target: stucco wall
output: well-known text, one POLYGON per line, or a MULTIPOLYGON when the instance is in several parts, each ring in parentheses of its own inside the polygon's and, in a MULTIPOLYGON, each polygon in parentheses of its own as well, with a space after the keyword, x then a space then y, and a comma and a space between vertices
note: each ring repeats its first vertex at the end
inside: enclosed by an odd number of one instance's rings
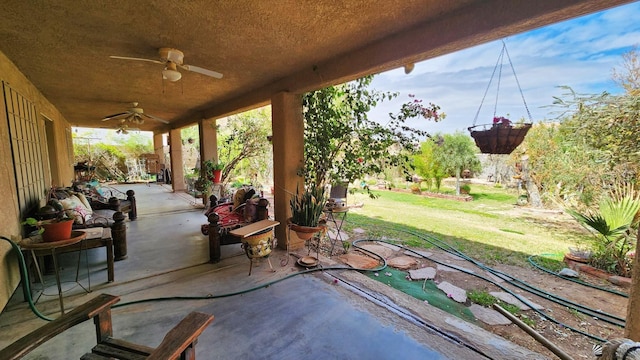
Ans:
MULTIPOLYGON (((4 54, 0 52, 0 81, 5 82, 24 97, 35 104, 37 113, 41 115, 40 130, 42 142, 43 158, 47 159, 48 154, 44 124, 45 121, 51 121, 53 139, 49 139, 53 145, 54 153, 49 155, 56 156, 54 169, 50 169, 47 160, 44 164, 46 183, 62 186, 70 185, 73 179, 73 158, 69 156, 66 137, 70 135, 70 125, 59 112, 17 68, 4 54)), ((2 94, 0 104, 0 194, 2 194, 3 204, 0 208, 0 235, 10 238, 20 238, 22 229, 19 216, 18 203, 8 124, 4 99, 2 94)), ((20 280, 19 271, 17 265, 17 258, 6 241, 0 241, 0 310, 4 308, 18 285, 20 280)))

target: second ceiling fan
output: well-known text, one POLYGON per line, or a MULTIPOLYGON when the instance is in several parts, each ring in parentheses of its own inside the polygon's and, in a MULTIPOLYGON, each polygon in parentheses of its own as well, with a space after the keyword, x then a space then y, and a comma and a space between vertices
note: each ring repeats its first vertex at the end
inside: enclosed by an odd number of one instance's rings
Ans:
POLYGON ((138 107, 138 102, 133 102, 131 107, 127 111, 106 116, 101 121, 106 121, 114 119, 119 119, 120 123, 123 124, 127 122, 131 123, 140 124, 144 124, 144 118, 147 118, 164 123, 165 124, 169 124, 169 121, 163 119, 152 115, 146 114, 142 108, 138 107))
POLYGON ((208 76, 219 79, 223 77, 221 73, 196 66, 183 64, 184 55, 182 51, 172 48, 159 48, 159 54, 160 60, 152 59, 117 56, 110 56, 111 58, 116 59, 144 61, 165 65, 162 74, 164 79, 174 82, 181 79, 182 75, 178 70, 178 68, 188 71, 199 73, 208 76))

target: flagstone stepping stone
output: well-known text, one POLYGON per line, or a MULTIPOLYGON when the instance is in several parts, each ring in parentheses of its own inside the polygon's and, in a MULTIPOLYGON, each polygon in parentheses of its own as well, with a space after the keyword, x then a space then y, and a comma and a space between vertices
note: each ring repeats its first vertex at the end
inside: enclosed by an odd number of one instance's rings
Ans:
POLYGON ((367 256, 361 255, 355 253, 351 252, 341 256, 338 258, 344 263, 354 268, 363 269, 372 269, 380 266, 380 262, 377 260, 367 256))
POLYGON ((360 247, 367 250, 377 254, 381 256, 386 259, 390 257, 394 252, 390 249, 380 245, 376 244, 365 244, 361 245, 357 245, 360 247))
POLYGON ((402 248, 398 246, 391 244, 383 242, 379 242, 378 244, 388 248, 394 251, 400 251, 402 248))
POLYGON ((445 281, 438 284, 437 283, 437 287, 445 293, 450 298, 457 302, 461 303, 465 303, 467 299, 466 291, 449 283, 445 281))
POLYGON ((505 325, 512 324, 510 320, 495 310, 487 308, 477 304, 472 304, 469 309, 475 317, 477 319, 489 325, 505 325))
MULTIPOLYGON (((504 292, 490 292, 490 296, 491 295, 509 304, 514 305, 524 311, 532 309, 530 307, 523 303, 514 296, 508 293, 504 292)), ((542 306, 532 302, 528 299, 527 299, 536 309, 541 310, 545 308, 542 306)))
POLYGON ((412 267, 417 265, 417 262, 415 258, 407 256, 401 256, 390 259, 387 263, 387 265, 401 270, 407 270, 412 267))
POLYGON ((437 269, 438 271, 453 272, 460 272, 458 269, 460 269, 464 270, 471 273, 474 273, 474 271, 463 267, 457 266, 456 265, 457 269, 446 265, 437 264, 437 269))
POLYGON ((327 234, 326 232, 328 238, 333 241, 339 240, 346 241, 349 239, 349 235, 344 232, 340 231, 340 236, 338 236, 337 232, 333 230, 327 230, 327 234))
POLYGON ((416 258, 430 257, 434 254, 433 253, 424 251, 405 251, 404 254, 409 256, 418 257, 416 258), (418 254, 420 255, 417 255, 418 254))
POLYGON ((451 258, 455 260, 466 261, 466 260, 456 255, 446 252, 445 253, 446 255, 451 258))
POLYGON ((409 270, 409 275, 412 280, 418 280, 431 279, 435 278, 436 274, 436 269, 432 267, 425 267, 427 268, 422 268, 414 270, 409 270))
POLYGON ((352 229, 352 231, 354 234, 359 234, 359 235, 367 233, 365 232, 367 231, 361 228, 356 228, 352 229))
POLYGON ((490 272, 487 272, 487 275, 492 279, 498 283, 503 283, 505 280, 501 277, 490 272))

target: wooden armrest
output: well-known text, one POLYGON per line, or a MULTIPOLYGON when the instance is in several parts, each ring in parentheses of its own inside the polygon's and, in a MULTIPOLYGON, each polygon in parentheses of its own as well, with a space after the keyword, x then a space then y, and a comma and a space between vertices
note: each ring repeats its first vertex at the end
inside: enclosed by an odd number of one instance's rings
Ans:
POLYGON ((150 355, 147 360, 171 359, 175 359, 197 340, 198 337, 214 319, 213 315, 197 312, 190 312, 181 322, 168 332, 161 343, 150 355))
POLYGON ((50 339, 70 328, 74 326, 90 319, 106 311, 110 310, 111 306, 119 301, 119 297, 106 294, 101 294, 95 298, 75 308, 71 311, 37 329, 18 340, 0 352, 3 359, 19 359, 50 339))

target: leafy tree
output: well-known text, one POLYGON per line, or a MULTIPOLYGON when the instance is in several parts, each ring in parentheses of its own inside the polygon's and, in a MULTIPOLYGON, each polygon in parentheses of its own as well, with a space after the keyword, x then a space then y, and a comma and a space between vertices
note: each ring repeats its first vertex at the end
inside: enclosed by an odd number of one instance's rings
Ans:
POLYGON ((640 131, 640 65, 636 48, 623 56, 623 65, 621 70, 613 70, 613 79, 626 90, 623 95, 612 95, 606 92, 599 94, 579 94, 569 87, 563 85, 564 93, 558 97, 554 97, 553 107, 559 109, 557 123, 534 126, 521 146, 529 157, 532 177, 547 199, 556 199, 567 205, 588 207, 599 203, 601 195, 606 193, 613 184, 619 182, 628 182, 635 183, 640 170, 640 144, 637 140, 637 135, 640 131))
POLYGON ((473 172, 481 172, 481 163, 476 155, 478 151, 473 140, 467 135, 457 130, 454 134, 444 134, 442 143, 434 147, 434 160, 440 165, 443 170, 450 174, 455 175, 456 179, 456 194, 460 196, 460 180, 462 171, 467 169, 473 172))
POLYGON ((439 191, 441 186, 442 181, 447 175, 440 164, 435 157, 434 153, 438 151, 435 148, 439 146, 439 140, 443 137, 439 134, 425 141, 420 144, 420 152, 414 156, 414 164, 417 174, 423 178, 427 183, 428 189, 431 190, 432 185, 435 185, 437 191, 439 191))
POLYGON ((381 92, 369 89, 373 76, 368 76, 355 81, 307 93, 303 98, 303 113, 305 121, 304 137, 305 166, 301 171, 306 183, 320 186, 330 182, 351 182, 357 179, 362 179, 367 175, 382 173, 384 168, 394 166, 405 167, 411 154, 415 152, 420 137, 427 136, 426 132, 405 126, 406 119, 421 117, 436 121, 440 120, 445 115, 439 113, 440 108, 433 104, 423 105, 422 101, 414 98, 403 104, 397 114, 389 114, 388 122, 384 124, 368 119, 368 112, 380 102, 397 97, 397 93, 381 92))
POLYGON ((228 117, 227 125, 219 127, 219 149, 218 153, 219 163, 224 164, 222 172, 222 182, 227 183, 235 176, 242 176, 246 179, 250 179, 254 182, 258 181, 257 175, 267 173, 271 162, 271 157, 264 155, 271 154, 270 144, 267 138, 271 133, 271 114, 270 107, 265 107, 228 117))
POLYGON ((622 69, 618 70, 614 68, 612 72, 612 77, 615 82, 626 91, 627 94, 632 95, 638 95, 640 88, 640 57, 638 53, 638 48, 634 47, 632 50, 622 55, 623 58, 622 69))
MULTIPOLYGON (((540 123, 532 127, 520 148, 529 158, 528 165, 530 169, 530 176, 542 195, 543 200, 556 202, 575 207, 581 204, 592 204, 598 202, 598 195, 601 191, 603 182, 608 178, 609 171, 606 154, 588 146, 584 139, 576 136, 571 127, 561 123, 540 123)), ((512 161, 520 162, 522 153, 512 153, 512 161)))

